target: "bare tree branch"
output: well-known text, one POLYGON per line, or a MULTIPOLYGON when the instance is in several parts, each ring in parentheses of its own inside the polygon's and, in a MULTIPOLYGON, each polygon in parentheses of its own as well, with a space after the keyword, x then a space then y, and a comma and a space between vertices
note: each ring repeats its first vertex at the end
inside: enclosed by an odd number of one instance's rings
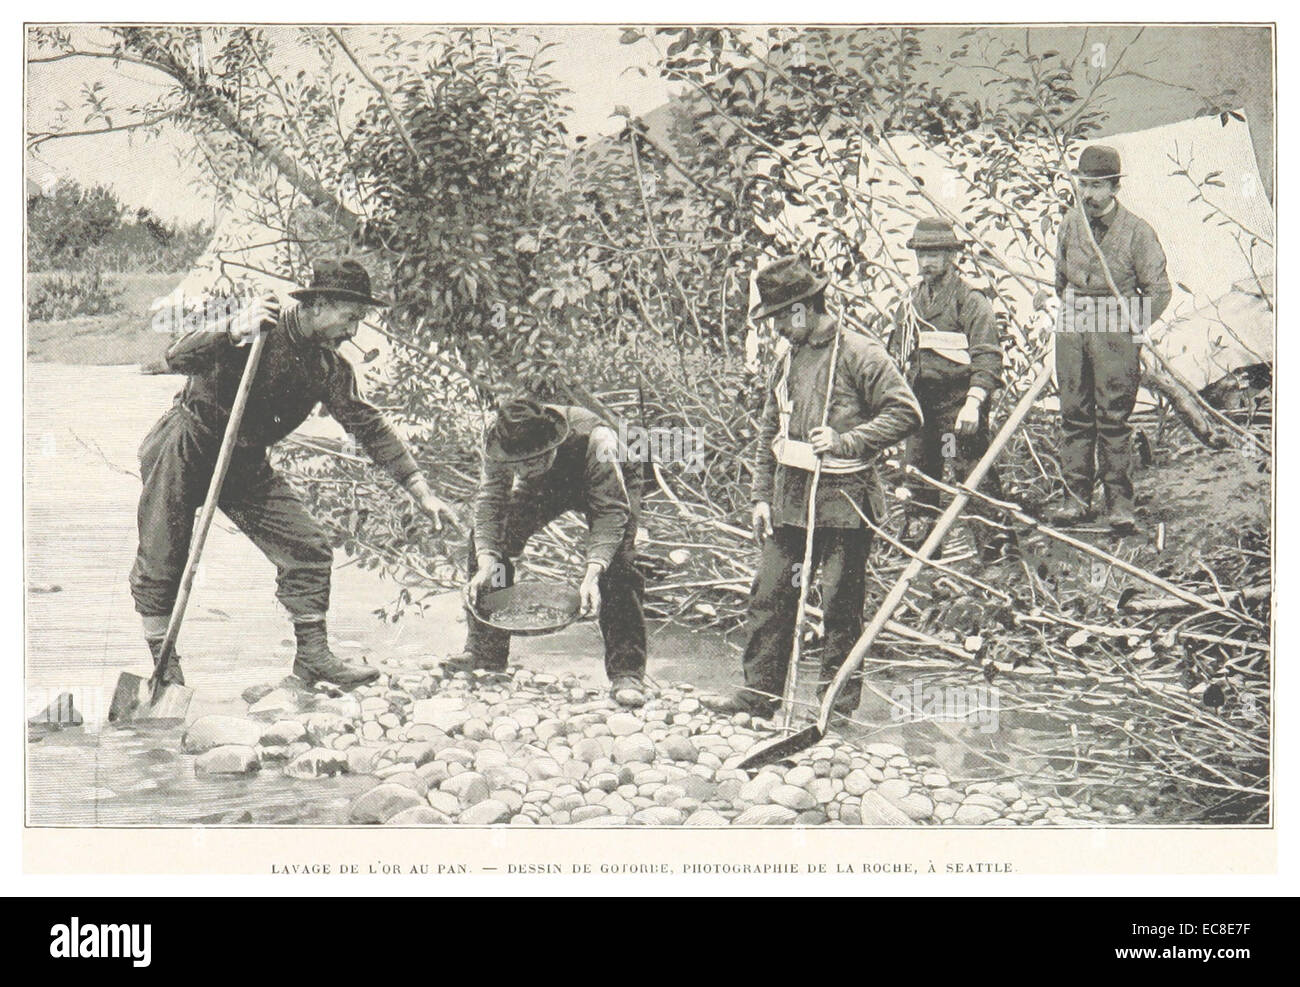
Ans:
POLYGON ((28 150, 34 150, 44 143, 53 140, 74 137, 91 136, 151 127, 174 117, 180 110, 173 109, 147 119, 126 124, 102 128, 73 131, 59 131, 31 132, 27 134, 28 141, 27 146, 28 150))
POLYGON ((329 27, 328 32, 352 62, 363 77, 377 92, 386 108, 398 133, 415 163, 419 164, 421 157, 411 137, 384 86, 365 67, 356 54, 348 45, 339 30, 329 27))

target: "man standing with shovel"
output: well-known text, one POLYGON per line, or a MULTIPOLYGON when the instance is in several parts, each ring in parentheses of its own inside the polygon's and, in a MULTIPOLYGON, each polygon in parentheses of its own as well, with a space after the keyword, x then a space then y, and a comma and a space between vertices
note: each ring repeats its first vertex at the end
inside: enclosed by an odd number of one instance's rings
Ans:
MULTIPOLYGON (((759 271, 755 279, 760 299, 751 316, 756 320, 769 319, 790 344, 766 394, 753 471, 753 531, 763 549, 751 593, 743 666, 745 687, 703 701, 714 710, 772 717, 786 688, 802 595, 813 570, 820 566, 825 633, 821 679, 830 680, 861 633, 865 590, 865 567, 871 536, 854 505, 878 521, 885 513, 872 461, 880 451, 903 439, 922 425, 920 406, 883 346, 867 336, 845 330, 826 312, 826 278, 818 276, 802 258, 785 258, 759 271)), ((860 702, 860 682, 856 677, 836 700, 836 711, 850 713, 860 702)))
MULTIPOLYGON (((371 294, 369 275, 357 261, 330 258, 316 263, 311 285, 289 293, 297 303, 282 310, 274 295, 266 296, 234 316, 185 335, 172 345, 164 358, 169 371, 189 375, 172 408, 157 422, 140 447, 143 488, 138 510, 139 548, 130 577, 132 594, 157 666, 186 569, 195 514, 207 494, 277 567, 277 596, 293 618, 297 640, 293 673, 310 684, 320 680, 349 687, 374 680, 379 670, 339 659, 329 649, 326 628, 332 560, 328 534, 307 512, 294 490, 268 463, 268 448, 298 428, 320 402, 410 494, 439 530, 444 520, 456 524, 449 506, 434 495, 404 444, 379 411, 360 397, 353 368, 336 350, 353 336, 368 309, 386 304, 371 294), (233 407, 243 412, 235 415, 233 447, 221 465, 227 472, 212 483, 233 407), (260 358, 245 381, 246 364, 260 358)), ((185 683, 179 659, 173 647, 156 673, 164 685, 185 683)))

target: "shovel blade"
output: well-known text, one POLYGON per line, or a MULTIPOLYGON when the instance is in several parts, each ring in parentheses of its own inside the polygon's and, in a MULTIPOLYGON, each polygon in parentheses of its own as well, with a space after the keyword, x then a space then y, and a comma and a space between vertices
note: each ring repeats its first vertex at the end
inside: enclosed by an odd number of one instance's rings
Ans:
POLYGON ((152 691, 150 679, 131 673, 122 673, 119 678, 109 710, 108 721, 115 724, 131 722, 142 723, 156 723, 179 722, 184 721, 195 692, 188 687, 172 684, 162 686, 155 701, 152 691))
POLYGON ((807 727, 789 736, 767 741, 752 748, 748 755, 738 766, 741 770, 751 770, 782 761, 818 743, 825 736, 825 730, 815 722, 807 727))

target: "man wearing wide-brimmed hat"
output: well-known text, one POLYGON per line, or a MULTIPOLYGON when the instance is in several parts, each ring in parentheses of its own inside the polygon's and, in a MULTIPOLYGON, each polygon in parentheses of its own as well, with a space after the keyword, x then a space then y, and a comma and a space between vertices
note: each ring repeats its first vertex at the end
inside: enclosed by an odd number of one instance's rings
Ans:
MULTIPOLYGON (((401 483, 439 529, 445 519, 455 523, 450 508, 434 495, 403 442, 378 410, 360 397, 353 368, 336 350, 354 335, 365 312, 386 303, 372 294, 367 271, 353 259, 317 260, 310 285, 289 292, 294 304, 283 307, 269 294, 229 316, 182 336, 165 353, 167 370, 188 375, 187 384, 140 446, 143 489, 138 508, 139 546, 129 582, 151 651, 158 656, 184 569, 195 512, 204 499, 255 331, 269 332, 248 398, 233 456, 221 492, 219 507, 277 567, 277 595, 294 622, 298 646, 292 671, 301 679, 353 686, 376 679, 379 669, 340 660, 329 648, 326 627, 333 553, 328 534, 308 513, 292 487, 269 465, 267 449, 300 426, 320 402, 396 481, 401 483)), ((165 682, 184 683, 180 660, 174 650, 163 675, 165 682)))
MULTIPOLYGON (((885 348, 873 338, 842 328, 826 307, 827 281, 802 258, 790 257, 761 269, 754 280, 761 300, 751 313, 754 320, 767 320, 791 344, 769 380, 753 467, 752 527, 762 551, 750 598, 743 658, 744 687, 724 695, 703 698, 714 709, 769 717, 779 708, 791 656, 800 582, 813 573, 802 573, 811 478, 819 456, 823 465, 814 508, 813 568, 820 568, 825 632, 821 677, 824 690, 861 634, 865 591, 865 564, 872 536, 859 511, 879 520, 885 511, 873 463, 882 450, 899 442, 921 425, 922 415, 916 400, 885 348), (836 335, 839 339, 827 425, 821 424, 836 335)), ((849 713, 860 703, 860 679, 855 675, 837 697, 836 710, 849 713)))
POLYGON ((1164 251, 1152 226, 1120 205, 1116 197, 1122 175, 1119 152, 1109 146, 1093 145, 1083 149, 1074 175, 1081 197, 1078 207, 1068 213, 1057 236, 1056 290, 1063 304, 1055 338, 1055 363, 1061 403, 1061 464, 1066 486, 1064 505, 1050 513, 1050 519, 1063 525, 1084 522, 1094 517, 1093 488, 1098 474, 1104 485, 1110 526, 1117 534, 1135 531, 1130 416, 1135 404, 1140 378, 1140 335, 1164 312, 1172 296, 1164 251), (1121 298, 1115 300, 1107 274, 1121 298), (1100 247, 1100 259, 1092 241, 1100 247))
MULTIPOLYGON (((641 496, 632 471, 625 472, 616 432, 591 412, 581 407, 544 405, 527 397, 505 401, 485 437, 470 545, 470 579, 466 587, 467 604, 474 604, 483 592, 513 584, 513 561, 523 552, 528 539, 561 514, 571 510, 586 518, 589 530, 584 551, 585 568, 579 590, 582 615, 596 615, 604 641, 605 665, 615 702, 635 708, 645 703, 646 632, 643 608, 644 579, 635 565, 635 544, 641 496)), ((505 671, 508 662, 510 635, 476 620, 471 606, 467 606, 468 634, 464 652, 444 664, 455 670, 505 671)))
MULTIPOLYGON (((907 440, 906 462, 930 476, 942 480, 945 463, 952 462, 956 476, 964 479, 989 447, 988 399, 1002 385, 1002 350, 993 308, 988 298, 965 281, 956 269, 962 246, 950 221, 937 217, 919 219, 907 246, 915 252, 920 281, 902 304, 890 343, 923 410, 925 424, 907 440)), ((939 506, 938 489, 920 482, 911 484, 904 541, 914 548, 922 544, 939 506)), ((999 558, 1011 545, 1008 531, 976 522, 972 531, 987 562, 999 558)), ((1002 497, 997 468, 989 472, 982 486, 993 496, 1002 497)))

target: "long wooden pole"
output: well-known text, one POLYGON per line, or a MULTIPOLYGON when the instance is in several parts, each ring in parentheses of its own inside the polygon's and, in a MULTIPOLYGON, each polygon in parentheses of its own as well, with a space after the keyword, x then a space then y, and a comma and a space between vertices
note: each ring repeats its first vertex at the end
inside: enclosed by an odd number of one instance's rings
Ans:
POLYGON ((259 328, 255 334, 230 414, 199 520, 191 538, 187 562, 163 642, 158 655, 150 682, 152 699, 156 701, 161 691, 163 672, 175 646, 191 593, 200 558, 217 508, 222 487, 234 450, 243 415, 268 335, 264 329, 259 328))
MULTIPOLYGON (((795 707, 794 700, 797 689, 798 665, 801 653, 802 629, 806 611, 808 587, 810 583, 815 532, 816 512, 816 501, 823 464, 823 456, 819 454, 810 483, 807 509, 804 554, 800 575, 800 586, 794 628, 794 633, 783 695, 783 726, 788 729, 792 721, 795 707)), ((821 418, 821 427, 827 426, 835 379, 837 360, 842 328, 837 324, 835 337, 832 342, 826 389, 821 418)))
POLYGON ((974 489, 970 483, 954 486, 928 476, 908 464, 903 467, 906 473, 943 491, 966 497, 972 497, 1008 514, 1021 523, 1034 529, 1045 536, 1093 557, 1165 592, 1186 604, 1261 627, 1262 623, 1249 615, 1203 598, 1151 572, 1091 544, 1050 526, 1029 515, 1019 505, 994 498, 974 489))
MULTIPOLYGON (((950 528, 967 504, 970 495, 959 491, 937 521, 923 545, 919 548, 877 610, 872 620, 853 647, 838 671, 822 702, 817 725, 822 736, 828 727, 836 696, 859 666, 878 635, 891 619, 910 585, 942 543, 950 528)), ((1034 402, 1051 379, 1051 368, 1044 364, 1031 384, 966 480, 965 486, 974 489, 983 479, 1032 407, 1034 402)))

